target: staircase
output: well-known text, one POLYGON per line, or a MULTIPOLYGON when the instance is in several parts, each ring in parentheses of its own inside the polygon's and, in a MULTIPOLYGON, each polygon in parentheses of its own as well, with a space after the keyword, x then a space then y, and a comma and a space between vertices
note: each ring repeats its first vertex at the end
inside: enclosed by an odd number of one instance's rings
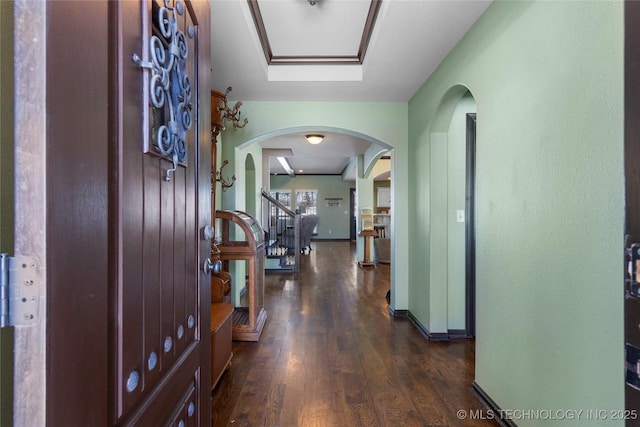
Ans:
POLYGON ((300 245, 300 214, 292 211, 277 200, 270 196, 270 194, 263 190, 262 192, 264 217, 263 222, 266 235, 266 251, 265 270, 269 272, 280 271, 289 271, 298 272, 299 270, 301 248, 300 245))

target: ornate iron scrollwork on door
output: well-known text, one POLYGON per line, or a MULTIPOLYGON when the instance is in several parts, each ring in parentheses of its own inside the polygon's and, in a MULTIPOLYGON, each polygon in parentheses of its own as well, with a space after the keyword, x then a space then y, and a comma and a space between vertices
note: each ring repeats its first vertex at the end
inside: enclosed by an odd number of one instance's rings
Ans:
MULTIPOLYGON (((178 23, 178 15, 183 15, 185 10, 182 1, 177 1, 174 7, 169 6, 170 0, 164 0, 164 7, 157 8, 157 20, 155 27, 159 35, 152 35, 149 42, 149 54, 151 62, 143 60, 139 55, 133 54, 133 60, 142 68, 149 69, 152 73, 148 88, 151 105, 156 108, 152 131, 153 145, 153 152, 173 162, 173 167, 166 172, 166 181, 172 180, 170 174, 176 171, 178 164, 186 165, 187 159, 186 132, 191 129, 193 122, 192 86, 186 71, 186 61, 188 54, 188 44, 186 36, 180 29, 178 23)), ((195 37, 195 28, 190 25, 187 31, 190 39, 195 37)))

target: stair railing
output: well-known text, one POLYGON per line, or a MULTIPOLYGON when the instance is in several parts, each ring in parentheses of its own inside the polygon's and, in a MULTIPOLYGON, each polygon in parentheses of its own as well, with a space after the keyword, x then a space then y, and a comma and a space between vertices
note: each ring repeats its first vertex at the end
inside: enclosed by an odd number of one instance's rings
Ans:
POLYGON ((300 212, 294 212, 263 190, 262 192, 264 212, 264 227, 267 238, 267 244, 266 255, 269 257, 280 257, 293 258, 294 263, 293 268, 295 272, 299 271, 301 247, 300 236, 300 212))

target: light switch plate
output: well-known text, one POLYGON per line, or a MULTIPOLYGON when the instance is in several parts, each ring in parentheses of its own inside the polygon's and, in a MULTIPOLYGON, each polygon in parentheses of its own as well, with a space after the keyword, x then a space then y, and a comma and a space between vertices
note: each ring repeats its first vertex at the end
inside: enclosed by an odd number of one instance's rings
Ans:
POLYGON ((458 223, 464 223, 465 221, 465 214, 464 210, 457 210, 456 215, 456 219, 458 223))

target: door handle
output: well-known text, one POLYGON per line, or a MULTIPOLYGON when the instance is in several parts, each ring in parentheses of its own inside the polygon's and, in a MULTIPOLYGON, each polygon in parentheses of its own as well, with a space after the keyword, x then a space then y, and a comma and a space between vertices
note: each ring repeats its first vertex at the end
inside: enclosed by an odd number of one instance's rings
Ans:
POLYGON ((212 262, 210 258, 207 258, 204 263, 203 268, 204 273, 206 274, 210 274, 212 273, 217 274, 221 272, 222 270, 222 262, 219 260, 214 261, 216 262, 212 262))

